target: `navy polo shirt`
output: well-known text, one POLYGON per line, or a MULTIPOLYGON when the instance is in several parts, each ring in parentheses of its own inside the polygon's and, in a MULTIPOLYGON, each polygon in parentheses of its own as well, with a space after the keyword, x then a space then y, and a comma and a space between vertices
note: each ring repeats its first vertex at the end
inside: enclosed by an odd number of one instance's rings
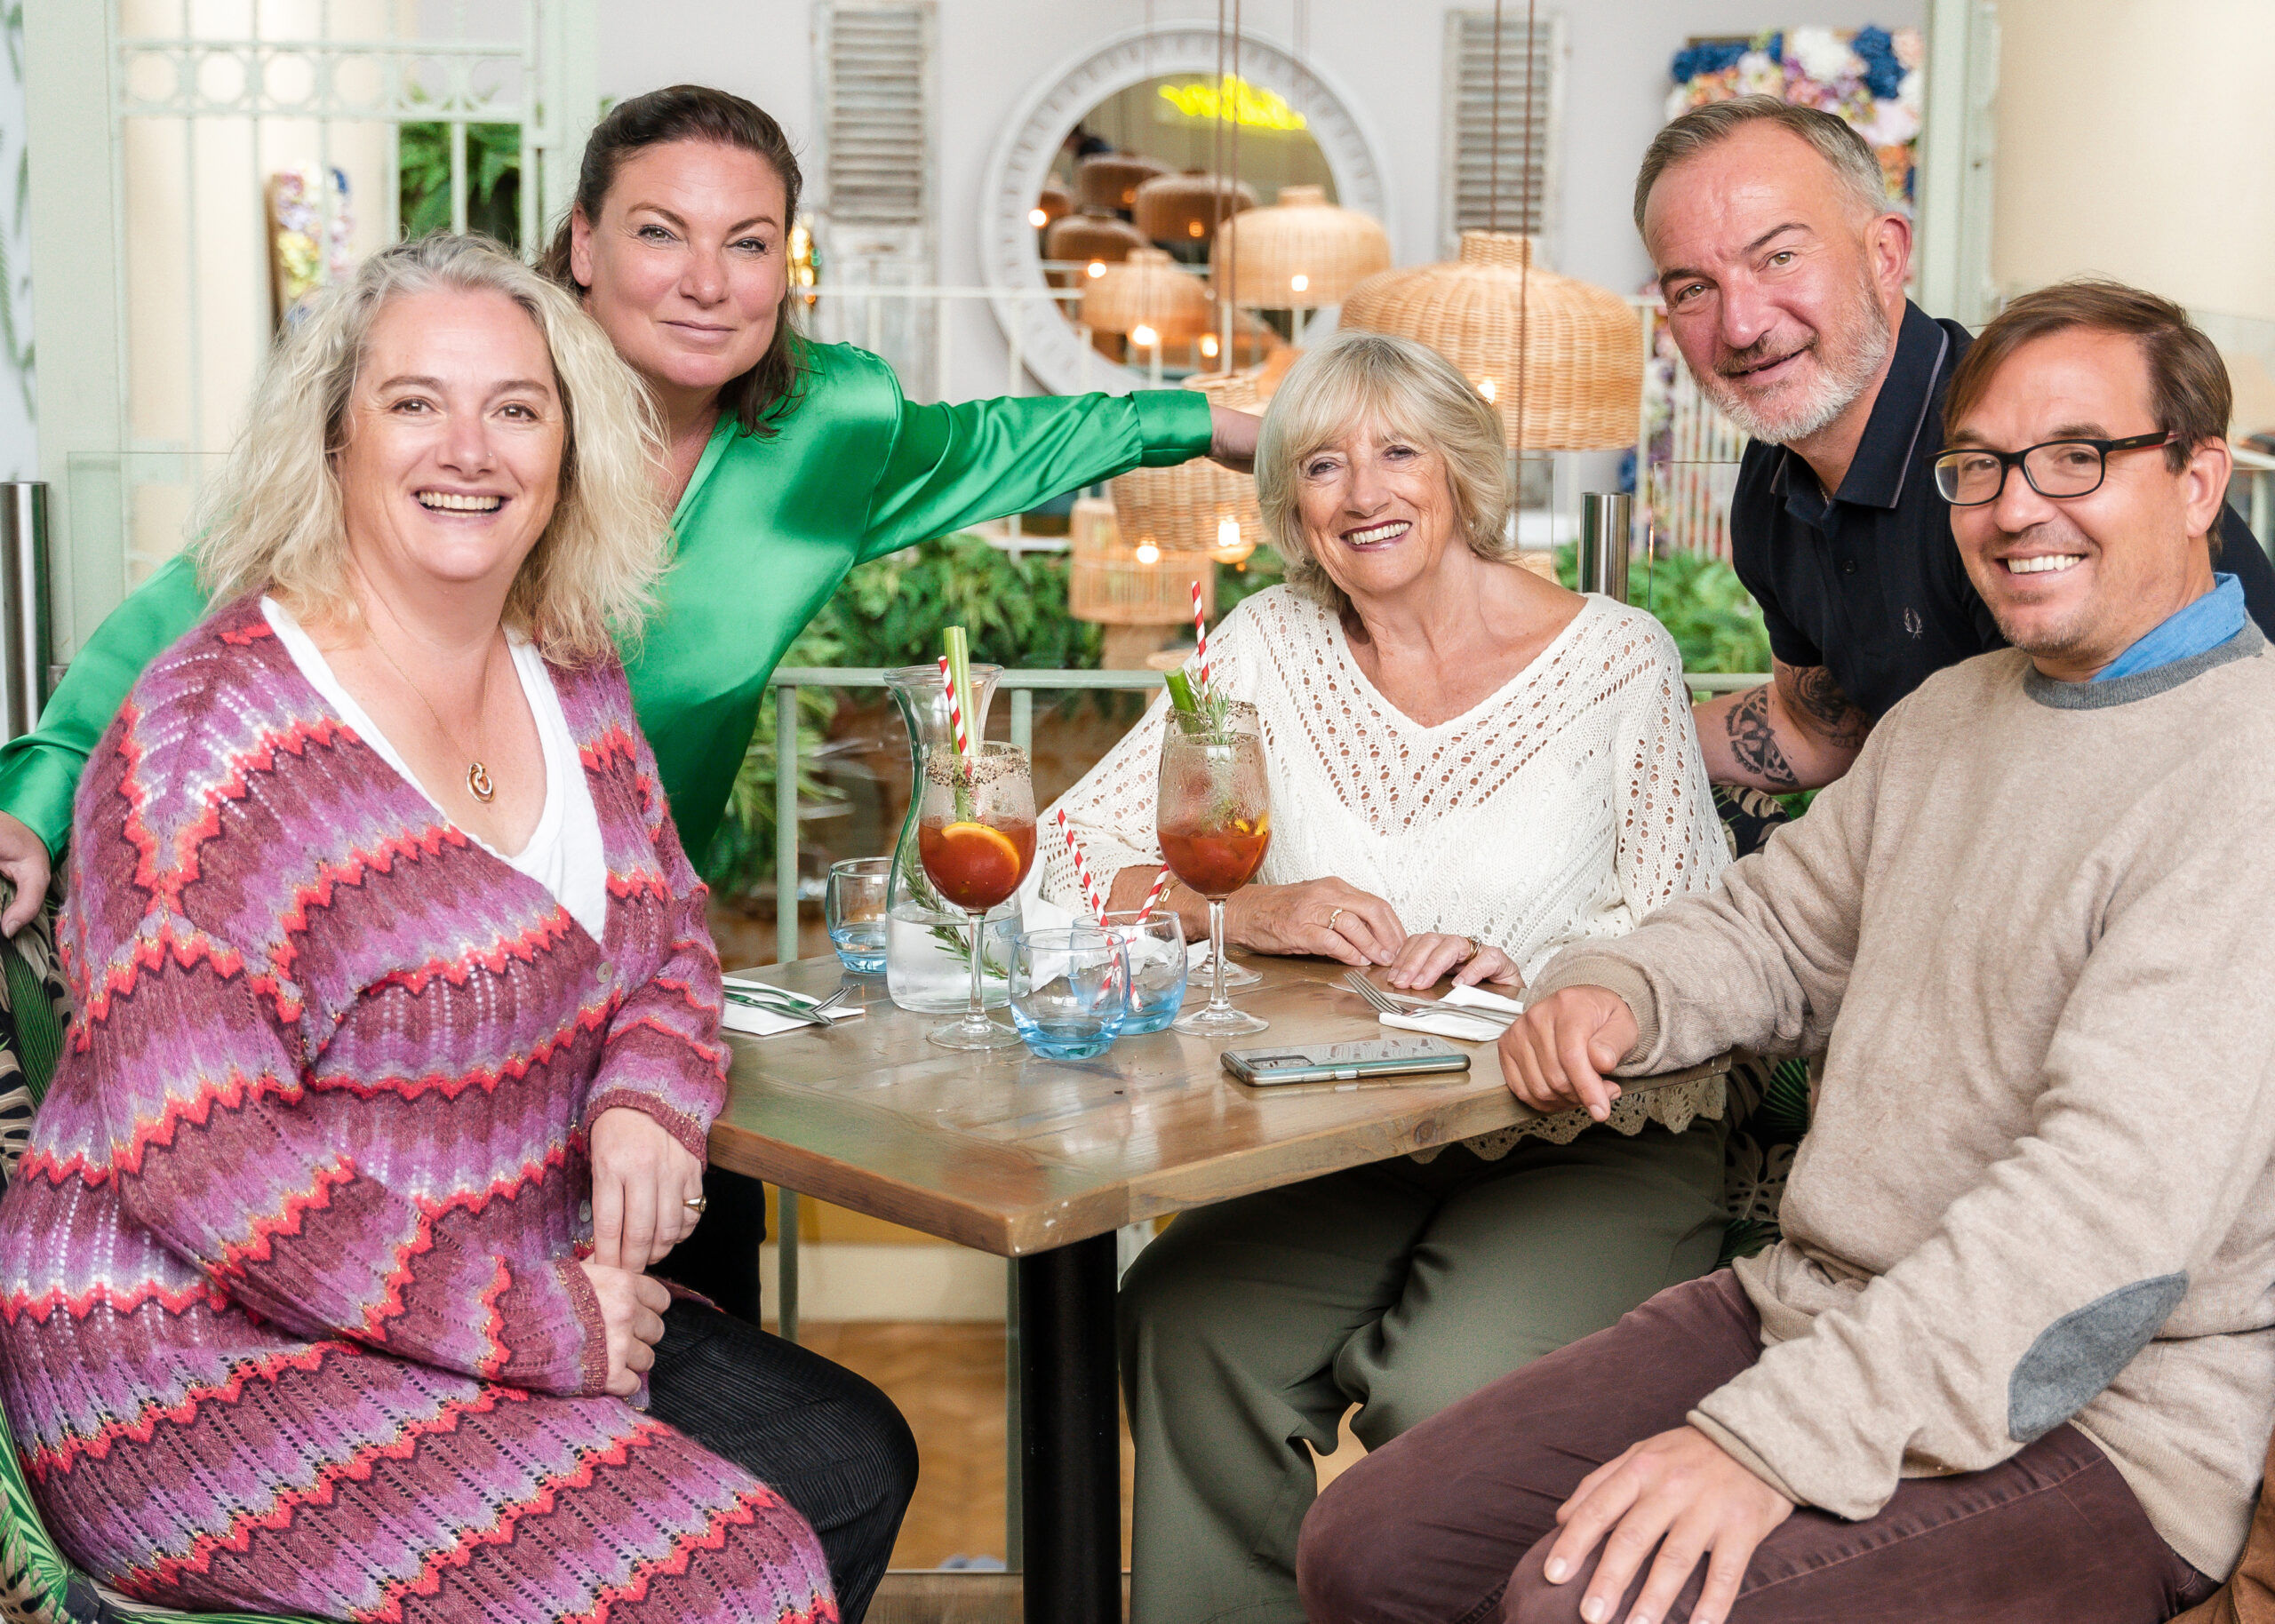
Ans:
MULTIPOLYGON (((1973 337, 1957 322, 1935 320, 1908 300, 1892 361, 1854 458, 1837 493, 1827 501, 1807 462, 1784 447, 1748 443, 1732 505, 1732 563, 1761 609, 1776 658, 1795 666, 1824 665, 1849 700, 1876 720, 1937 670, 2007 644, 1965 571, 1930 466, 1943 448, 1942 413, 1947 383, 1973 337)), ((2275 571, 2239 513, 2226 507, 2217 568, 2239 576, 2252 618, 2275 641, 2275 571)))

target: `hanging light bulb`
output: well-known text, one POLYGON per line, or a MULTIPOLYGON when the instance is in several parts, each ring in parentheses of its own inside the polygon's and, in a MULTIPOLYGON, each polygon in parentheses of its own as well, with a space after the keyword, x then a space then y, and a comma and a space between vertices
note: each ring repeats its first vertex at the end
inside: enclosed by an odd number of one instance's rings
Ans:
POLYGON ((1102 261, 1093 260, 1087 266, 1087 275, 1093 279, 1100 278, 1105 275, 1106 266, 1102 261))
POLYGON ((1160 562, 1161 550, 1152 538, 1138 543, 1134 551, 1135 561, 1143 565, 1152 566, 1160 562))
POLYGON ((1030 211, 1028 217, 1030 225, 1037 229, 1041 229, 1049 224, 1050 217, 1044 208, 1038 207, 1030 211))
POLYGON ((1141 324, 1133 328, 1129 334, 1130 340, 1135 346, 1141 348, 1151 348, 1159 343, 1159 335, 1153 328, 1148 325, 1141 324))
POLYGON ((1289 280, 1289 285, 1292 291, 1301 293, 1308 290, 1310 283, 1308 275, 1300 272, 1292 275, 1289 280))
POLYGON ((1495 379, 1489 376, 1480 379, 1477 391, 1489 405, 1497 401, 1497 386, 1495 379))
POLYGON ((1215 543, 1209 552, 1217 561, 1232 565, 1242 564, 1255 550, 1256 542, 1245 536, 1240 519, 1235 514, 1226 513, 1218 519, 1215 543))
POLYGON ((1213 359, 1218 355, 1220 347, 1218 338, 1214 332, 1203 334, 1200 340, 1200 352, 1204 358, 1213 359))

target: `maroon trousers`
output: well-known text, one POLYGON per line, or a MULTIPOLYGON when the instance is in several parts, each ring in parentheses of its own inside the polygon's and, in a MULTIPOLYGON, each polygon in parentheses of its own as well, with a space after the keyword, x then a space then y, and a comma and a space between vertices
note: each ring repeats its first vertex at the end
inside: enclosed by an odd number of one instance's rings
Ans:
MULTIPOLYGON (((1609 1328, 1529 1365, 1420 1424, 1345 1472, 1317 1501, 1303 1527, 1297 1564, 1302 1602, 1314 1624, 1575 1624, 1594 1560, 1561 1586, 1542 1578, 1557 1509, 1585 1476, 1637 1441, 1681 1425, 1696 1402, 1756 1361, 1760 1319, 1728 1270, 1662 1292, 1609 1328)), ((1905 1479, 1880 1515, 1858 1524, 1801 1507, 1758 1547, 1730 1616, 1733 1624, 1827 1620, 1917 1624, 2153 1624, 2210 1595, 2215 1585, 2184 1562, 2159 1536, 2116 1469, 2082 1432, 2064 1424, 1992 1469, 1948 1477, 1905 1479)), ((1686 1621, 1704 1579, 1702 1563, 1667 1621, 1686 1621)), ((1641 1587, 1640 1574, 1611 1624, 1624 1619, 1641 1587)))

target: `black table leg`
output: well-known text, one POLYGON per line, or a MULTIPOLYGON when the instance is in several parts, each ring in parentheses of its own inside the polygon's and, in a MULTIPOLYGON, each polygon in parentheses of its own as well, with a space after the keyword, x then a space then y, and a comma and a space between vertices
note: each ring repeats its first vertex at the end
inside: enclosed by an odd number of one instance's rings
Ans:
POLYGON ((1026 1624, 1120 1624, 1121 1612, 1119 1438, 1114 1317, 1117 1238, 1112 1232, 1018 1260, 1019 1372, 1023 1444, 1024 1612, 1026 1624))

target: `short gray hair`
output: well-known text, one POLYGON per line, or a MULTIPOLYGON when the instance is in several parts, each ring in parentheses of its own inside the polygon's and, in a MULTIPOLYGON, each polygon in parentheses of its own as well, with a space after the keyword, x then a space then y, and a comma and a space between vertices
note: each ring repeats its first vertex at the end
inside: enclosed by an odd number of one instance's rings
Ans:
POLYGON ((1489 561, 1505 561, 1514 553, 1504 533, 1511 504, 1506 451, 1499 417, 1457 368, 1435 350, 1406 338, 1348 329, 1313 349, 1290 369, 1269 403, 1259 429, 1255 470, 1260 511, 1267 537, 1284 561, 1289 585, 1340 614, 1350 605, 1307 545, 1298 509, 1299 466, 1309 456, 1367 424, 1441 458, 1458 521, 1471 552, 1489 561))
POLYGON ((1860 210, 1873 216, 1896 211, 1888 199, 1882 168, 1869 145, 1844 119, 1820 109, 1788 103, 1774 96, 1757 94, 1703 104, 1664 124, 1648 148, 1638 173, 1633 199, 1634 223, 1641 235, 1648 196, 1663 172, 1755 123, 1768 123, 1796 136, 1824 159, 1860 210))

